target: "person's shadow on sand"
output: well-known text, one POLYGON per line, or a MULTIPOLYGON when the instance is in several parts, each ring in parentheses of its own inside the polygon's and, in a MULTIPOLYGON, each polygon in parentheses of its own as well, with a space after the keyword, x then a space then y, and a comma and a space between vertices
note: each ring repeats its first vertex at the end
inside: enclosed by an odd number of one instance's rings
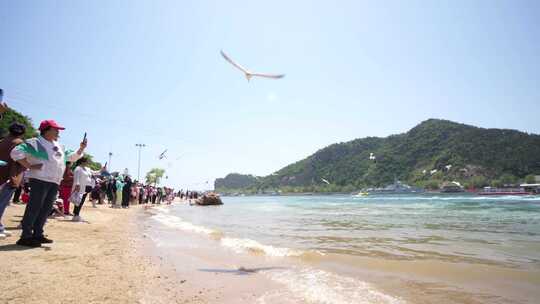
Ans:
POLYGON ((80 223, 91 224, 90 222, 86 220, 78 221, 74 221, 70 219, 66 219, 61 218, 57 219, 56 220, 56 221, 61 222, 69 222, 73 223, 77 224, 75 223, 80 223))
POLYGON ((14 244, 7 244, 5 245, 0 245, 0 252, 3 251, 22 251, 34 249, 43 249, 46 251, 51 250, 51 248, 49 247, 45 247, 45 246, 33 248, 31 247, 21 246, 14 244))

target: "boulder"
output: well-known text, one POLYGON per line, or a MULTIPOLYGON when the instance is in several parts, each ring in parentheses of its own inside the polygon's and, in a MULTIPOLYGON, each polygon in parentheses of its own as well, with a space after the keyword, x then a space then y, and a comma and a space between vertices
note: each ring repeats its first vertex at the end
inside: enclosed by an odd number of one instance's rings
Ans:
POLYGON ((205 194, 199 198, 195 200, 195 204, 198 205, 204 206, 209 205, 222 205, 223 203, 219 195, 215 193, 207 193, 209 194, 205 194))

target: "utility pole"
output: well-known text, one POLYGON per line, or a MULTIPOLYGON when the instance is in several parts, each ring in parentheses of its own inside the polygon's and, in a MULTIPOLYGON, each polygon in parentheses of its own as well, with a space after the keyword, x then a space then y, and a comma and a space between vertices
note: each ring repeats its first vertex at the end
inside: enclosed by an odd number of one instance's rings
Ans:
POLYGON ((136 148, 137 146, 139 150, 138 153, 138 170, 137 181, 141 182, 140 181, 140 172, 141 156, 141 151, 143 147, 147 147, 146 146, 145 144, 135 144, 136 148))

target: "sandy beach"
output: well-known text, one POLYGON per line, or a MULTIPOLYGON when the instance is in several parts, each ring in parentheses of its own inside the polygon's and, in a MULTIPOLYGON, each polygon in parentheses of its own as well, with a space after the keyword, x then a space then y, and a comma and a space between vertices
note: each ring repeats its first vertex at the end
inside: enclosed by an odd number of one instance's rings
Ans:
POLYGON ((140 225, 142 218, 153 211, 145 211, 142 206, 136 206, 129 209, 113 209, 102 205, 97 208, 85 207, 81 213, 85 221, 80 223, 72 222, 67 218, 49 219, 44 232, 55 241, 40 248, 30 249, 14 245, 21 231, 16 228, 24 211, 24 205, 12 205, 6 211, 3 221, 8 230, 13 231, 13 236, 0 241, 0 272, 5 277, 0 287, 1 303, 253 303, 254 299, 271 289, 272 284, 251 271, 243 272, 231 267, 223 257, 217 258, 201 251, 180 253, 174 260, 182 263, 172 264, 169 259, 153 249, 155 246, 145 232, 153 227, 140 225), (228 275, 225 281, 220 275, 228 275))
POLYGON ((53 244, 45 245, 41 248, 30 249, 14 245, 20 233, 16 227, 24 212, 24 205, 10 205, 4 218, 4 224, 15 234, 0 242, 0 270, 4 277, 4 281, 0 288, 3 303, 133 303, 144 299, 146 282, 164 281, 157 276, 152 263, 137 256, 135 250, 135 241, 132 234, 133 226, 131 220, 137 209, 121 210, 104 207, 96 208, 84 208, 83 212, 86 222, 76 223, 62 218, 50 219, 46 226, 46 234, 54 240, 53 244))

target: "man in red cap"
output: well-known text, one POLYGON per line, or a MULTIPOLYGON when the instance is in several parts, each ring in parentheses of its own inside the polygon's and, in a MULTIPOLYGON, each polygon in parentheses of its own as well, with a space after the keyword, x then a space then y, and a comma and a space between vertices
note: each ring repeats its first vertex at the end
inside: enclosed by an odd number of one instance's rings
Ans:
POLYGON ((52 120, 45 120, 39 125, 40 136, 27 140, 22 144, 13 149, 11 153, 11 158, 19 163, 23 166, 29 169, 28 176, 31 189, 29 201, 26 207, 22 222, 22 232, 21 237, 17 242, 18 245, 31 247, 39 247, 44 243, 52 243, 53 241, 45 237, 43 233, 43 228, 57 196, 59 185, 62 179, 67 161, 74 162, 83 156, 83 152, 87 145, 86 139, 81 142, 80 147, 76 153, 65 150, 63 146, 58 143, 59 131, 66 129, 52 120), (36 167, 37 164, 42 164, 41 168, 36 167))

